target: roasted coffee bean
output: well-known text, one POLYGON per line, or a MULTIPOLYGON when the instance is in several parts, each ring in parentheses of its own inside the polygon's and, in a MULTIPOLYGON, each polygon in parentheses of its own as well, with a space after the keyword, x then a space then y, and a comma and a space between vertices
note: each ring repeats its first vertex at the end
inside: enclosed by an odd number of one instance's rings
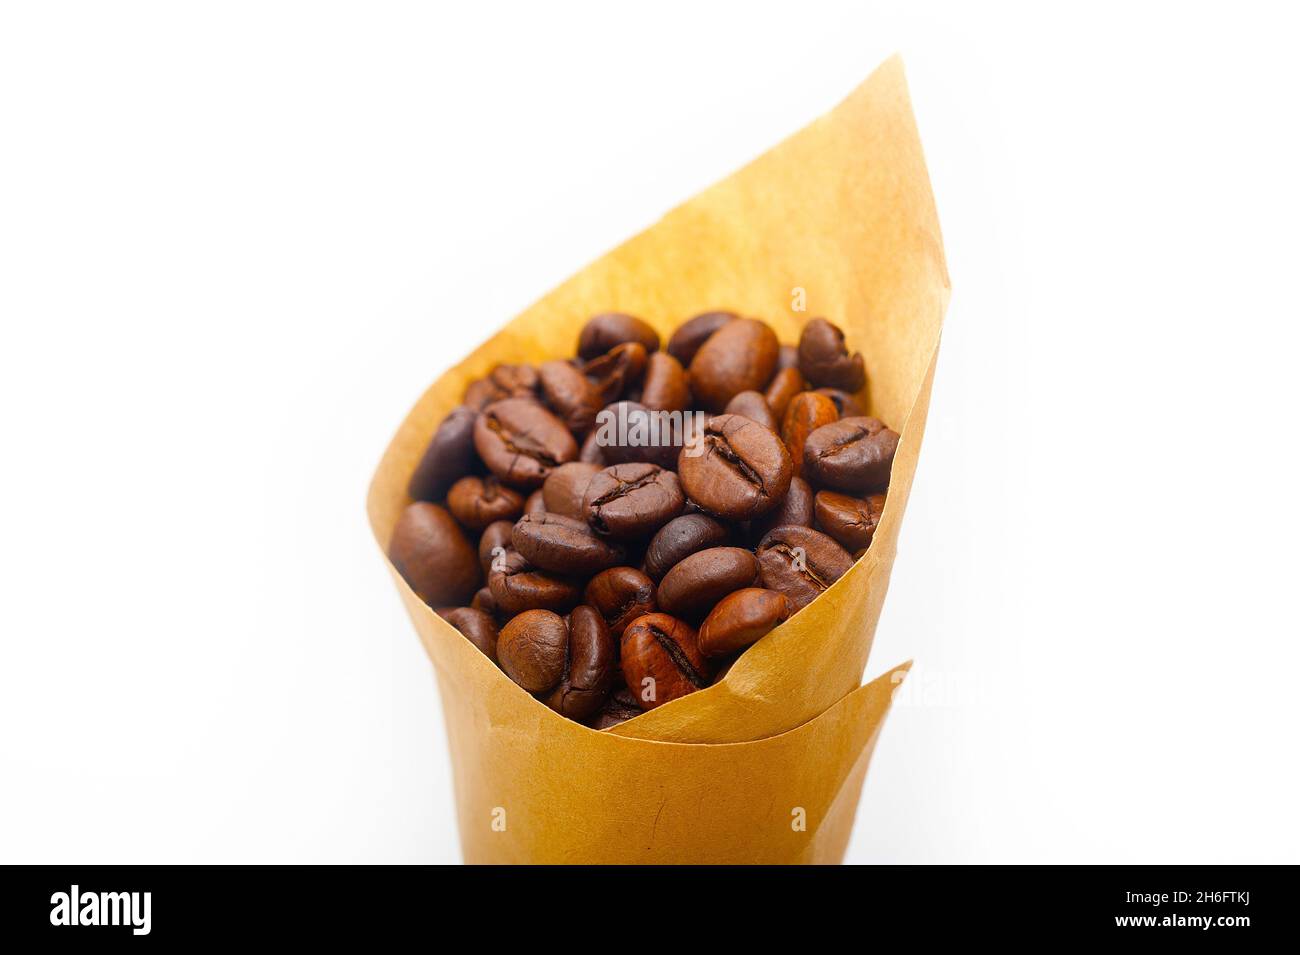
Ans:
POLYGON ((781 438, 790 453, 795 475, 803 475, 803 449, 808 436, 816 429, 837 420, 838 416, 834 403, 826 396, 811 392, 801 392, 792 398, 784 416, 781 432, 781 438))
POLYGON ((587 576, 624 562, 625 555, 622 549, 595 535, 585 521, 556 514, 545 513, 540 515, 525 515, 513 526, 512 539, 514 547, 530 564, 541 569, 572 576, 587 576))
POLYGON ((835 387, 851 393, 861 390, 865 384, 865 373, 863 359, 859 352, 849 356, 842 331, 836 326, 822 318, 814 318, 806 324, 801 334, 798 349, 800 371, 809 382, 818 387, 835 387))
POLYGON ((498 659, 503 670, 517 684, 530 693, 537 694, 547 692, 557 685, 563 677, 569 651, 569 628, 563 617, 549 610, 536 609, 523 611, 513 618, 500 630, 497 646, 498 659))
POLYGON ((466 476, 453 484, 447 495, 447 507, 462 526, 473 531, 480 531, 495 521, 504 520, 513 521, 523 513, 524 497, 518 491, 504 486, 493 477, 466 476))
POLYGON ((779 506, 773 511, 751 524, 749 540, 758 540, 770 530, 783 526, 813 526, 815 514, 814 492, 806 480, 800 477, 792 477, 789 490, 779 506))
POLYGON ((463 397, 463 404, 476 412, 480 411, 491 403, 510 397, 488 377, 472 381, 467 387, 463 397))
POLYGON ((535 395, 539 382, 537 370, 528 364, 499 364, 490 371, 489 378, 509 397, 530 397, 535 395))
POLYGON ((706 340, 696 353, 689 367, 692 395, 708 410, 721 411, 734 396, 742 391, 762 389, 770 379, 776 363, 779 347, 775 334, 768 325, 755 319, 737 319, 725 325, 706 340))
POLYGON ((493 473, 506 484, 521 489, 530 490, 539 488, 552 469, 561 464, 576 459, 577 444, 564 424, 540 404, 528 399, 511 398, 496 402, 486 407, 475 423, 474 441, 477 452, 493 473))
POLYGON ((560 613, 567 612, 581 600, 582 585, 564 576, 534 568, 518 551, 510 550, 500 560, 496 561, 488 579, 488 585, 501 613, 512 616, 531 609, 545 609, 560 613))
POLYGON ((773 429, 780 432, 780 424, 793 397, 805 389, 804 379, 796 367, 778 369, 769 383, 764 393, 768 406, 778 423, 773 429))
POLYGON ((708 686, 712 675, 712 666, 699 650, 697 632, 688 623, 663 613, 653 613, 638 618, 625 629, 621 643, 621 664, 626 683, 638 705, 645 711, 708 686))
POLYGON ((611 728, 638 716, 642 712, 630 690, 625 686, 612 693, 590 724, 593 729, 602 730, 611 728))
POLYGON ((764 535, 757 551, 761 572, 761 586, 781 592, 790 599, 793 613, 805 607, 850 569, 853 559, 833 538, 811 528, 794 526, 777 528, 764 535))
POLYGON ((830 491, 821 491, 816 494, 815 503, 816 522, 819 528, 838 542, 848 551, 855 552, 869 547, 882 514, 885 501, 885 494, 871 495, 865 498, 858 498, 830 491))
POLYGON ((476 647, 495 664, 497 660, 497 651, 498 629, 494 619, 488 612, 470 607, 458 607, 443 613, 443 618, 465 636, 476 647))
POLYGON ((500 615, 500 609, 488 586, 484 586, 476 592, 471 602, 471 607, 489 614, 496 621, 500 615))
POLYGON ((748 520, 762 515, 776 508, 787 493, 793 472, 792 462, 784 444, 771 430, 739 415, 721 415, 708 420, 701 447, 685 448, 679 457, 678 470, 686 494, 705 511, 714 515, 735 520, 748 520))
POLYGON ((568 644, 565 670, 558 684, 543 700, 547 706, 564 716, 577 721, 587 720, 601 708, 609 694, 617 665, 617 652, 615 640, 600 615, 591 607, 583 605, 575 608, 565 620, 568 630, 568 644))
POLYGON ((648 356, 639 402, 652 410, 675 411, 685 410, 690 405, 691 395, 685 370, 676 358, 666 352, 657 352, 648 356))
POLYGON ((850 417, 818 428, 809 435, 803 449, 804 469, 810 480, 819 486, 852 494, 861 494, 884 489, 888 484, 893 461, 900 436, 872 417, 850 417))
POLYGON ((824 395, 832 400, 840 418, 862 416, 865 412, 855 397, 842 390, 834 388, 819 388, 815 390, 817 394, 824 395))
POLYGON ((484 529, 479 541, 478 550, 479 561, 485 578, 491 573, 493 560, 503 556, 512 546, 513 521, 507 520, 501 520, 493 523, 484 529))
POLYGON ((394 529, 389 548, 389 556, 395 568, 417 595, 432 607, 466 605, 480 584, 480 569, 474 549, 450 513, 442 507, 428 502, 416 502, 405 508, 394 529))
POLYGON ((746 549, 734 547, 714 547, 691 554, 673 567, 664 577, 658 587, 657 598, 660 609, 669 614, 688 619, 698 619, 704 616, 726 595, 740 589, 758 584, 760 569, 755 555, 746 549))
POLYGON ((608 404, 624 396, 627 391, 640 383, 648 360, 646 349, 638 342, 629 342, 614 347, 608 352, 587 362, 582 369, 599 396, 602 404, 608 404))
POLYGON ((539 488, 531 493, 527 498, 524 505, 523 513, 527 515, 538 515, 546 513, 545 501, 543 491, 539 488))
POLYGON ((563 464, 552 471, 543 484, 542 491, 546 512, 582 519, 584 515, 583 508, 583 500, 586 488, 592 477, 601 470, 603 466, 577 461, 563 464))
POLYGON ((607 464, 648 463, 670 470, 676 469, 680 449, 692 442, 697 430, 697 415, 688 412, 672 413, 653 410, 633 401, 620 401, 610 405, 598 415, 595 435, 607 464))
POLYGON ((657 608, 654 582, 644 573, 632 567, 622 566, 607 569, 595 575, 587 585, 584 596, 586 604, 592 606, 601 614, 612 634, 619 638, 628 624, 639 616, 654 612, 657 608))
POLYGON ((640 344, 647 353, 657 351, 659 347, 659 334, 647 322, 629 315, 617 313, 608 313, 593 317, 585 324, 580 333, 578 345, 578 354, 581 359, 587 360, 597 357, 624 343, 633 342, 640 344))
POLYGON ((576 367, 568 361, 548 361, 539 366, 538 373, 542 394, 546 402, 566 426, 577 435, 584 435, 593 427, 596 415, 603 405, 599 389, 576 367))
POLYGON ((723 545, 728 541, 730 533, 727 527, 719 521, 702 513, 681 515, 669 522, 654 535, 647 549, 644 562, 645 573, 654 580, 658 581, 677 564, 695 552, 723 545))
POLYGON ((677 475, 651 464, 620 464, 605 469, 593 477, 588 485, 584 500, 584 510, 589 526, 598 533, 619 540, 631 540, 647 538, 680 513, 685 503, 685 498, 677 475))
POLYGON ((478 412, 467 405, 461 405, 450 412, 437 429, 409 482, 408 491, 413 500, 435 502, 442 499, 454 482, 472 471, 475 463, 473 437, 474 425, 478 412))
POLYGON ((770 430, 775 434, 779 431, 779 423, 769 406, 763 394, 757 391, 744 391, 734 396, 727 404, 724 413, 739 415, 755 422, 770 430))
POLYGON ((779 349, 776 367, 776 371, 779 372, 788 368, 798 368, 798 350, 796 346, 787 344, 782 344, 779 349))
POLYGON ((701 625, 698 636, 701 651, 708 656, 717 657, 724 656, 755 643, 787 618, 791 612, 790 602, 785 595, 776 591, 759 588, 746 588, 731 593, 718 602, 701 625))
POLYGON ((578 460, 583 463, 596 464, 600 469, 612 462, 606 460, 598 433, 594 430, 585 437, 580 449, 578 460))
POLYGON ((719 311, 700 314, 680 325, 669 339, 666 351, 680 362, 683 367, 689 367, 699 349, 709 337, 725 325, 739 317, 732 312, 719 311))

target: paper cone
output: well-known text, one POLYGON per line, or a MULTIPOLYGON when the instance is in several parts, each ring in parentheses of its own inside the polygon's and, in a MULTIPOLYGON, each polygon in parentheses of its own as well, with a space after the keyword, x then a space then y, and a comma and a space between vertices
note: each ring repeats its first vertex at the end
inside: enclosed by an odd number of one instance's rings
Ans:
POLYGON ((923 432, 949 286, 939 228, 900 62, 887 62, 835 110, 582 271, 523 313, 431 386, 404 421, 375 474, 368 502, 371 525, 382 549, 407 502, 405 486, 435 426, 460 400, 467 384, 499 362, 536 362, 573 355, 579 328, 591 314, 616 310, 642 316, 666 337, 677 324, 702 311, 722 308, 765 319, 785 342, 795 342, 806 319, 822 315, 839 325, 866 360, 868 411, 901 433, 884 514, 868 554, 815 602, 748 650, 719 685, 671 702, 605 733, 597 733, 557 715, 516 686, 393 575, 438 674, 452 754, 465 858, 472 862, 836 862, 843 853, 868 757, 901 669, 859 688, 887 585, 923 432), (806 830, 792 828, 792 812, 806 813, 806 830))

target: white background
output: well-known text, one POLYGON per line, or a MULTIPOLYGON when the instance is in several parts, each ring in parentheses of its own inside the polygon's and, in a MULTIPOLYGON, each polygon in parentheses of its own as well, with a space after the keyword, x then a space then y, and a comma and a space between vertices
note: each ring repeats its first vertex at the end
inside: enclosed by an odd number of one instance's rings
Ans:
POLYGON ((872 766, 850 851, 851 861, 1298 862, 1295 393, 1298 188, 1296 25, 1261 5, 1058 5, 706 4, 642 5, 7 3, 0 7, 0 638, 0 862, 458 860, 441 717, 431 672, 364 524, 363 493, 383 447, 413 400, 441 370, 560 279, 831 107, 893 50, 904 54, 943 226, 954 286, 926 443, 868 676, 915 657, 914 695, 891 715, 872 766))

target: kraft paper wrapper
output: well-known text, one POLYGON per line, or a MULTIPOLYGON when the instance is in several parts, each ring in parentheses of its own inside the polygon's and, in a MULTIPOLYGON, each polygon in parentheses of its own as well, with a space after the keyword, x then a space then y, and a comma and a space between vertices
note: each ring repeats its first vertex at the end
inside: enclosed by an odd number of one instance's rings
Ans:
POLYGON ((745 652, 721 684, 676 700, 601 734, 559 716, 518 688, 392 573, 436 671, 454 766, 463 852, 469 862, 839 862, 848 837, 867 763, 902 667, 863 687, 860 683, 885 595, 924 428, 949 285, 937 217, 900 61, 886 62, 836 109, 586 268, 532 306, 432 385, 400 426, 373 479, 367 510, 382 549, 407 502, 405 486, 436 425, 460 400, 467 384, 501 362, 535 362, 573 355, 579 329, 589 316, 611 310, 639 315, 667 336, 686 317, 722 308, 765 319, 784 342, 795 343, 806 319, 823 315, 839 325, 868 365, 867 408, 901 434, 885 510, 869 552, 823 596, 745 652), (805 813, 806 829, 792 825, 797 809, 805 813), (807 310, 793 310, 802 294, 807 310))

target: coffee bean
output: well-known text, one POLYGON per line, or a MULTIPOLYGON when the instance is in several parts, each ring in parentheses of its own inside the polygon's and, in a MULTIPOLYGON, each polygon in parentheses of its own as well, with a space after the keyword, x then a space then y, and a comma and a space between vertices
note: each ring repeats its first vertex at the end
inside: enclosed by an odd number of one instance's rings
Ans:
POLYGON ((759 588, 746 588, 727 595, 710 612, 699 629, 699 646, 704 655, 716 657, 723 656, 753 644, 790 616, 791 604, 785 595, 776 591, 759 588))
POLYGON ((718 520, 701 513, 681 515, 669 522, 657 532, 650 542, 645 555, 644 569, 651 579, 660 580, 674 566, 691 554, 708 548, 720 546, 727 542, 730 535, 728 528, 718 520))
POLYGON ((863 359, 859 352, 849 356, 842 331, 836 326, 822 318, 814 318, 806 324, 801 334, 798 349, 800 370, 806 379, 815 386, 835 387, 851 393, 859 391, 865 386, 865 373, 863 359))
POLYGON ((607 466, 610 462, 606 460, 600 441, 598 433, 594 430, 585 437, 580 449, 578 460, 583 463, 595 464, 600 468, 607 466))
POLYGON ((493 560, 498 557, 503 556, 512 546, 513 520, 501 520, 491 523, 484 531, 480 538, 478 548, 478 557, 485 579, 490 574, 493 560))
POLYGON ((588 523, 597 533, 619 540, 633 540, 648 537, 679 513, 686 501, 677 475, 651 464, 622 464, 608 467, 591 478, 584 497, 584 510, 588 523))
POLYGON ((811 392, 801 392, 792 398, 785 414, 781 430, 781 437, 790 454, 795 475, 803 475, 803 449, 808 436, 816 429, 836 421, 838 416, 834 403, 826 396, 811 392))
POLYGON ((815 393, 824 395, 832 400, 840 418, 861 416, 866 413, 855 397, 839 389, 833 388, 817 388, 815 393))
POLYGON ((782 344, 779 349, 776 367, 776 371, 779 372, 788 368, 798 368, 798 350, 796 346, 786 344, 782 344))
POLYGON ((674 566, 661 580, 657 593, 657 598, 661 611, 687 619, 698 619, 707 614, 722 597, 739 589, 755 586, 759 579, 759 566, 755 555, 746 549, 735 547, 714 547, 691 554, 674 566))
POLYGON ((739 317, 733 313, 721 311, 700 314, 680 325, 669 339, 666 350, 685 367, 689 367, 699 349, 709 337, 725 325, 739 317))
POLYGON ((764 396, 771 411, 778 423, 773 429, 779 431, 781 422, 793 397, 805 389, 804 378, 795 366, 778 370, 768 384, 764 396))
POLYGON ((565 717, 581 722, 597 712, 605 702, 611 688, 617 663, 616 644, 603 619, 593 608, 583 605, 575 608, 565 621, 568 629, 568 644, 565 670, 559 682, 542 702, 565 717))
POLYGON ((527 515, 538 515, 546 513, 545 502, 543 492, 540 488, 531 493, 527 498, 524 505, 523 513, 527 515))
POLYGON ((830 491, 821 491, 816 494, 815 503, 816 522, 819 528, 837 541, 848 551, 855 552, 869 547, 883 511, 885 494, 877 494, 864 498, 858 498, 830 491))
POLYGON ((496 563, 488 578, 488 585, 501 613, 511 616, 533 609, 545 609, 560 613, 567 612, 581 600, 581 584, 563 576, 534 568, 518 551, 510 550, 496 563))
POLYGON ((468 385, 463 397, 464 405, 477 413, 490 404, 508 397, 490 378, 476 379, 468 385))
POLYGON ((637 617, 656 611, 655 585, 649 576, 633 567, 621 566, 607 569, 595 575, 587 585, 584 596, 585 602, 599 612, 614 635, 619 638, 628 624, 637 617))
POLYGON ((499 633, 497 648, 498 659, 503 670, 516 683, 530 693, 537 694, 547 692, 557 685, 563 677, 569 649, 569 629, 563 617, 549 610, 536 609, 524 611, 512 618, 499 633))
POLYGON ((728 403, 723 414, 734 414, 750 419, 775 433, 779 432, 779 423, 771 411, 763 394, 757 391, 744 391, 733 397, 728 403))
POLYGON ((497 660, 497 651, 498 629, 495 621, 489 613, 470 607, 458 607, 442 614, 443 618, 465 636, 476 647, 495 664, 497 660))
POLYGON ((598 425, 594 434, 602 446, 602 454, 608 465, 630 463, 649 463, 669 470, 676 469, 679 452, 694 439, 697 429, 697 416, 688 412, 674 413, 653 410, 633 401, 620 401, 610 405, 598 415, 598 425))
POLYGON ((586 488, 592 477, 601 470, 603 466, 577 461, 563 464, 553 470, 548 476, 543 484, 542 491, 546 512, 582 519, 584 515, 582 504, 586 488))
POLYGON ((689 367, 692 393, 703 406, 714 411, 721 411, 732 398, 741 391, 762 389, 770 379, 778 357, 779 345, 775 334, 768 325, 755 319, 737 319, 725 325, 708 338, 696 353, 689 367))
POLYGON ((474 441, 477 452, 493 473, 503 482, 514 487, 527 490, 538 489, 554 467, 577 458, 577 446, 573 437, 561 421, 539 404, 531 400, 512 398, 493 403, 483 410, 475 424, 474 441))
POLYGON ((648 356, 641 392, 640 403, 653 410, 682 411, 689 406, 691 399, 686 373, 680 362, 673 356, 664 352, 657 352, 648 356))
POLYGON ((574 365, 566 361, 548 361, 539 366, 538 373, 542 394, 546 401, 566 427, 578 435, 586 434, 594 425, 596 415, 603 405, 599 389, 574 365))
POLYGON ((524 510, 524 496, 517 491, 504 486, 493 477, 466 476, 453 484, 447 495, 447 507, 460 524, 470 530, 477 531, 482 530, 495 521, 516 519, 524 510))
POLYGON ((602 730, 611 728, 638 716, 642 711, 637 705, 634 697, 629 689, 625 686, 612 693, 590 724, 593 729, 602 730))
POLYGON ((659 349, 659 334, 647 322, 629 315, 617 313, 609 313, 595 316, 586 323, 580 333, 578 345, 578 356, 585 360, 591 359, 608 352, 619 345, 630 342, 638 343, 648 353, 659 349))
POLYGON ((512 539, 514 547, 530 564, 541 569, 571 576, 588 576, 623 562, 625 555, 622 550, 594 534, 586 522, 556 514, 545 513, 540 515, 525 515, 514 525, 512 539))
POLYGON ((484 586, 476 592, 471 602, 471 607, 489 614, 494 620, 498 620, 501 615, 500 609, 488 586, 484 586))
POLYGON ((624 397, 626 391, 640 383, 648 360, 646 350, 640 343, 628 342, 615 347, 606 353, 587 362, 582 369, 583 373, 589 380, 599 396, 602 404, 607 404, 624 397))
POLYGON ((793 613, 809 604, 849 570, 853 562, 851 556, 832 538, 811 528, 795 526, 776 528, 764 536, 757 551, 761 572, 761 586, 781 592, 791 600, 793 613))
POLYGON ((627 685, 639 707, 648 710, 708 686, 712 673, 712 666, 699 650, 697 633, 688 623, 663 613, 655 613, 636 618, 624 632, 621 644, 621 666, 627 685))
POLYGON ((815 513, 814 493, 807 481, 800 477, 792 477, 789 490, 779 506, 773 511, 751 524, 749 540, 758 540, 770 530, 783 526, 813 526, 815 513))
POLYGON ((782 442, 773 431, 739 415, 722 415, 708 420, 701 447, 684 449, 679 458, 678 469, 686 494, 705 511, 716 516, 737 520, 748 520, 775 509, 787 493, 793 471, 791 458, 782 442))
POLYGON ((475 463, 473 437, 474 425, 478 412, 469 406, 461 405, 451 411, 437 429, 409 482, 408 492, 413 500, 435 502, 441 500, 455 481, 471 472, 475 463))
POLYGON ((819 486, 852 494, 861 494, 884 489, 888 484, 893 461, 899 440, 898 434, 884 426, 878 419, 867 417, 851 417, 820 427, 809 435, 803 449, 804 469, 810 480, 819 486))
POLYGON ((389 556, 395 568, 419 597, 432 607, 465 605, 480 585, 480 571, 475 551, 450 513, 440 506, 426 502, 417 502, 406 507, 396 524, 390 543, 389 556))

